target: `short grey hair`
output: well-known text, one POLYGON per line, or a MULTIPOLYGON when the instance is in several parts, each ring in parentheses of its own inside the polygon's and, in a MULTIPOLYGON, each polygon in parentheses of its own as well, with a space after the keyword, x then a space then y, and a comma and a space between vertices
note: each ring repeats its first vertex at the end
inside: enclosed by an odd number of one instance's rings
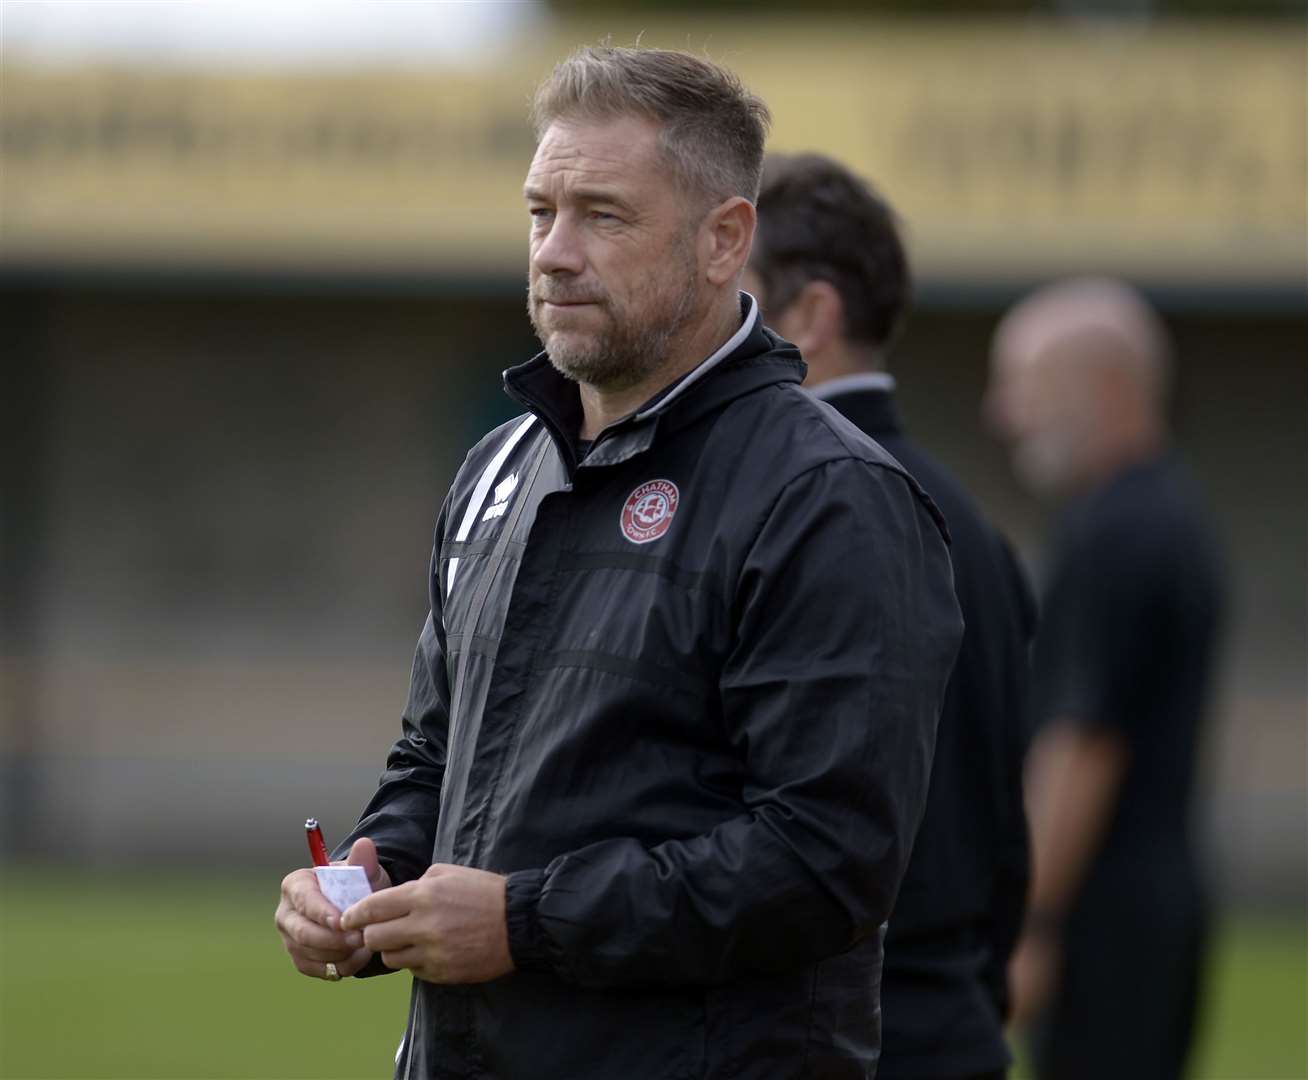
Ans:
POLYGON ((683 187, 713 204, 736 195, 756 202, 760 186, 765 143, 771 118, 767 105, 747 89, 733 72, 714 62, 684 52, 603 44, 579 48, 557 65, 536 91, 531 110, 531 122, 538 142, 552 122, 577 118, 601 121, 629 115, 643 116, 661 125, 659 143, 683 187))

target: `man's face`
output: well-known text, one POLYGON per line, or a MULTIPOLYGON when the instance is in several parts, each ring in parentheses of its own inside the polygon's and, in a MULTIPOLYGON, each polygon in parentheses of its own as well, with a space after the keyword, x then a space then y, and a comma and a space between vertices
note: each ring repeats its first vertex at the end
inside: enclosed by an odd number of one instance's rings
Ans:
POLYGON ((1079 484, 1096 447, 1097 409, 1096 386, 1084 366, 1052 345, 1032 346, 1013 338, 999 342, 992 357, 991 376, 984 403, 985 415, 993 431, 1009 446, 1014 471, 1025 486, 1038 495, 1054 495, 1071 491, 1079 484))
POLYGON ((766 325, 783 338, 798 347, 808 368, 803 385, 813 388, 848 372, 841 357, 831 349, 822 346, 823 336, 814 332, 814 325, 803 317, 799 295, 794 296, 784 307, 778 308, 769 296, 762 277, 752 264, 742 275, 741 287, 758 301, 766 325))
POLYGON ((657 144, 658 126, 642 117, 623 117, 606 121, 557 121, 545 130, 523 188, 531 218, 528 309, 531 322, 555 366, 570 378, 609 390, 634 386, 653 374, 667 358, 670 342, 702 313, 708 301, 697 255, 697 220, 657 144))

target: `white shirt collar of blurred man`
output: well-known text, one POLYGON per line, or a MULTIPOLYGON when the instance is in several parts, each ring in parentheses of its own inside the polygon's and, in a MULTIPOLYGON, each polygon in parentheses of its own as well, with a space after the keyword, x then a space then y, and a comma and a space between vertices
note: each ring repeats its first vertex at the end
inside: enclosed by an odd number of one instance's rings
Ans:
POLYGON ((866 391, 893 392, 896 386, 896 379, 887 372, 876 371, 860 373, 837 377, 811 388, 809 393, 821 400, 829 400, 834 397, 849 393, 866 391))

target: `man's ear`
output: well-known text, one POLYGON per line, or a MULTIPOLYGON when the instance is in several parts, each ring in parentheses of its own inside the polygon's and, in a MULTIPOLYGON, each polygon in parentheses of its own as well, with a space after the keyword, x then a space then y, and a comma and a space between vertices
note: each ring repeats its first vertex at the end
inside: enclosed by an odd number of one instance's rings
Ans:
POLYGON ((755 207, 745 198, 737 196, 724 201, 707 213, 701 232, 707 256, 705 271, 708 281, 717 287, 735 280, 748 261, 756 226, 757 218, 755 207))
POLYGON ((787 307, 775 327, 782 335, 795 344, 806 358, 822 357, 829 348, 842 337, 844 320, 843 303, 838 290, 829 281, 814 278, 806 283, 787 307))

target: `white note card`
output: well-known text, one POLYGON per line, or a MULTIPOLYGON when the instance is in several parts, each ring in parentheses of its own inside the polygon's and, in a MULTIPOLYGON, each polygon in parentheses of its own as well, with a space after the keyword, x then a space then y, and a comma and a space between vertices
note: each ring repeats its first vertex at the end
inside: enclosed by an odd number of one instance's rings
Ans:
POLYGON ((371 891, 365 870, 359 866, 329 866, 313 868, 323 895, 342 913, 354 903, 370 895, 371 891))

